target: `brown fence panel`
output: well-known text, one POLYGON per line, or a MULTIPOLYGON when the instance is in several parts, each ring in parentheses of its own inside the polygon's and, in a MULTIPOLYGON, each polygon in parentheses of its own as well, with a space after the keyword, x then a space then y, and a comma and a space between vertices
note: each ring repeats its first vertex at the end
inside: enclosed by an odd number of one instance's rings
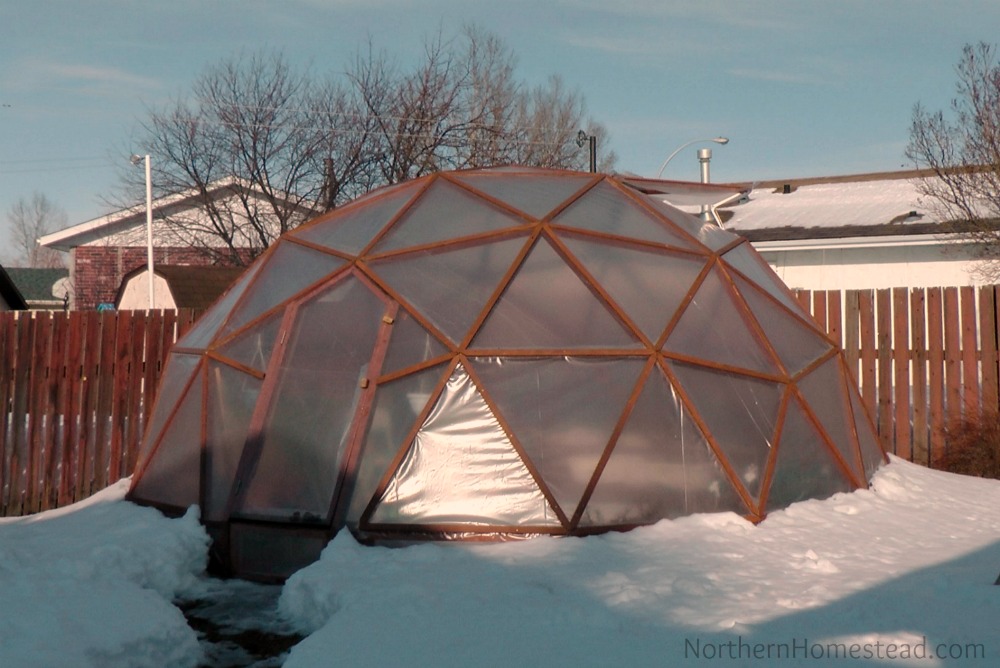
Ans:
POLYGON ((178 334, 188 331, 199 313, 187 309, 181 312, 72 312, 0 312, 0 410, 4 411, 0 437, 0 515, 19 515, 73 503, 130 474, 135 466, 139 441, 145 428, 167 352, 178 334))
POLYGON ((1000 409, 1000 309, 997 305, 1000 286, 864 290, 813 292, 798 290, 796 297, 806 308, 815 309, 814 320, 825 324, 832 338, 841 339, 849 367, 856 373, 864 403, 876 418, 881 443, 889 451, 922 464, 931 464, 945 452, 947 427, 956 420, 994 414, 1000 409))

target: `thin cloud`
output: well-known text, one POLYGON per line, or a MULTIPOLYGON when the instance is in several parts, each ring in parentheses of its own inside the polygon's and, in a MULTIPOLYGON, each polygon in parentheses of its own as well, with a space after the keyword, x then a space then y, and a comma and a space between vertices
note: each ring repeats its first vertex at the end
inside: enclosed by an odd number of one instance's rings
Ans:
POLYGON ((35 65, 36 73, 44 77, 57 80, 62 83, 92 85, 118 85, 151 89, 160 87, 159 82, 154 79, 133 74, 116 67, 103 67, 81 64, 75 64, 48 62, 40 62, 35 65))
POLYGON ((157 79, 132 73, 122 68, 34 59, 29 59, 10 64, 0 76, 4 88, 9 90, 32 91, 55 90, 85 94, 106 95, 122 90, 137 91, 149 91, 161 89, 163 85, 157 79))

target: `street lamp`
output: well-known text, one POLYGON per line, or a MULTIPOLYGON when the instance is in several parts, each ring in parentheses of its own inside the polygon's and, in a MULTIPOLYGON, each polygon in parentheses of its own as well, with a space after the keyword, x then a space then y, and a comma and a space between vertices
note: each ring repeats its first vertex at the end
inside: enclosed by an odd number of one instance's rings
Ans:
POLYGON ((578 133, 576 141, 577 145, 581 148, 585 145, 589 145, 589 169, 591 173, 596 173, 596 136, 590 135, 585 131, 581 129, 578 133))
POLYGON ((148 286, 148 310, 154 310, 154 271, 153 248, 152 225, 152 197, 151 178, 150 155, 146 154, 146 156, 132 155, 130 160, 133 165, 137 165, 144 161, 145 169, 146 204, 147 260, 148 286))
MULTIPOLYGON (((705 142, 713 142, 722 145, 729 143, 729 139, 725 137, 720 136, 718 137, 692 140, 683 144, 670 154, 660 167, 655 177, 659 179, 667 165, 681 150, 696 143, 705 142)), ((710 158, 710 151, 707 156, 710 158)))

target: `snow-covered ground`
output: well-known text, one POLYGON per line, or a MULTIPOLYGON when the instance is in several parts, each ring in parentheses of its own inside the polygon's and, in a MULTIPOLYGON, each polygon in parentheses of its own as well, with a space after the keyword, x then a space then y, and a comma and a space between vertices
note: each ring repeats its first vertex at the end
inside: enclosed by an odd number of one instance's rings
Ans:
MULTIPOLYGON (((290 650, 285 667, 408 665, 689 666, 994 666, 1000 659, 1000 587, 992 585, 1000 572, 1000 482, 949 475, 895 459, 877 473, 871 490, 796 504, 755 526, 732 514, 700 515, 619 534, 577 539, 544 539, 496 545, 425 545, 400 549, 361 547, 345 532, 332 542, 319 562, 294 575, 281 591, 279 601, 257 612, 260 629, 292 628, 307 637, 290 650)), ((171 601, 209 597, 244 585, 222 586, 202 576, 207 542, 193 512, 173 520, 123 501, 121 484, 75 507, 0 524, 0 666, 194 666, 220 659, 204 656, 196 634, 171 601)))

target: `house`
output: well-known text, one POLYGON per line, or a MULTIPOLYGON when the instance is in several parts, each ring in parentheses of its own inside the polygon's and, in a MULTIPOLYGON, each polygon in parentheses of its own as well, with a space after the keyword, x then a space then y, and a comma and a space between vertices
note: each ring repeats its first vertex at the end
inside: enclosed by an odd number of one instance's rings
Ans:
MULTIPOLYGON (((233 230, 235 252, 231 250, 209 231, 211 225, 204 208, 208 205, 239 223, 246 210, 271 210, 274 204, 264 193, 233 178, 214 183, 203 192, 190 191, 166 196, 152 201, 152 230, 147 230, 146 205, 131 207, 45 235, 39 239, 40 245, 69 253, 70 310, 83 310, 110 307, 114 304, 124 278, 133 271, 148 264, 148 233, 151 237, 154 271, 157 265, 194 266, 210 266, 222 264, 241 264, 251 259, 261 250, 259 242, 244 234, 241 240, 241 229, 233 230)), ((313 211, 294 202, 281 200, 280 204, 292 208, 297 223, 312 217, 313 211)))
MULTIPOLYGON (((175 309, 184 308, 203 310, 209 307, 245 270, 241 267, 155 265, 154 270, 153 293, 153 309, 175 309)), ((149 275, 146 267, 142 266, 125 275, 115 299, 115 309, 120 310, 140 310, 149 308, 149 275)))
POLYGON ((933 204, 919 194, 917 180, 930 174, 914 170, 822 178, 757 182, 746 198, 716 210, 724 227, 749 239, 763 258, 769 263, 789 287, 819 290, 978 285, 995 281, 981 275, 982 261, 979 246, 969 236, 954 232, 954 226, 935 217, 933 204))
POLYGON ((6 270, 0 265, 0 311, 24 310, 28 308, 24 298, 6 270))
POLYGON ((65 310, 68 306, 70 292, 69 279, 69 270, 62 268, 8 268, 7 272, 26 302, 27 308, 31 310, 65 310))

